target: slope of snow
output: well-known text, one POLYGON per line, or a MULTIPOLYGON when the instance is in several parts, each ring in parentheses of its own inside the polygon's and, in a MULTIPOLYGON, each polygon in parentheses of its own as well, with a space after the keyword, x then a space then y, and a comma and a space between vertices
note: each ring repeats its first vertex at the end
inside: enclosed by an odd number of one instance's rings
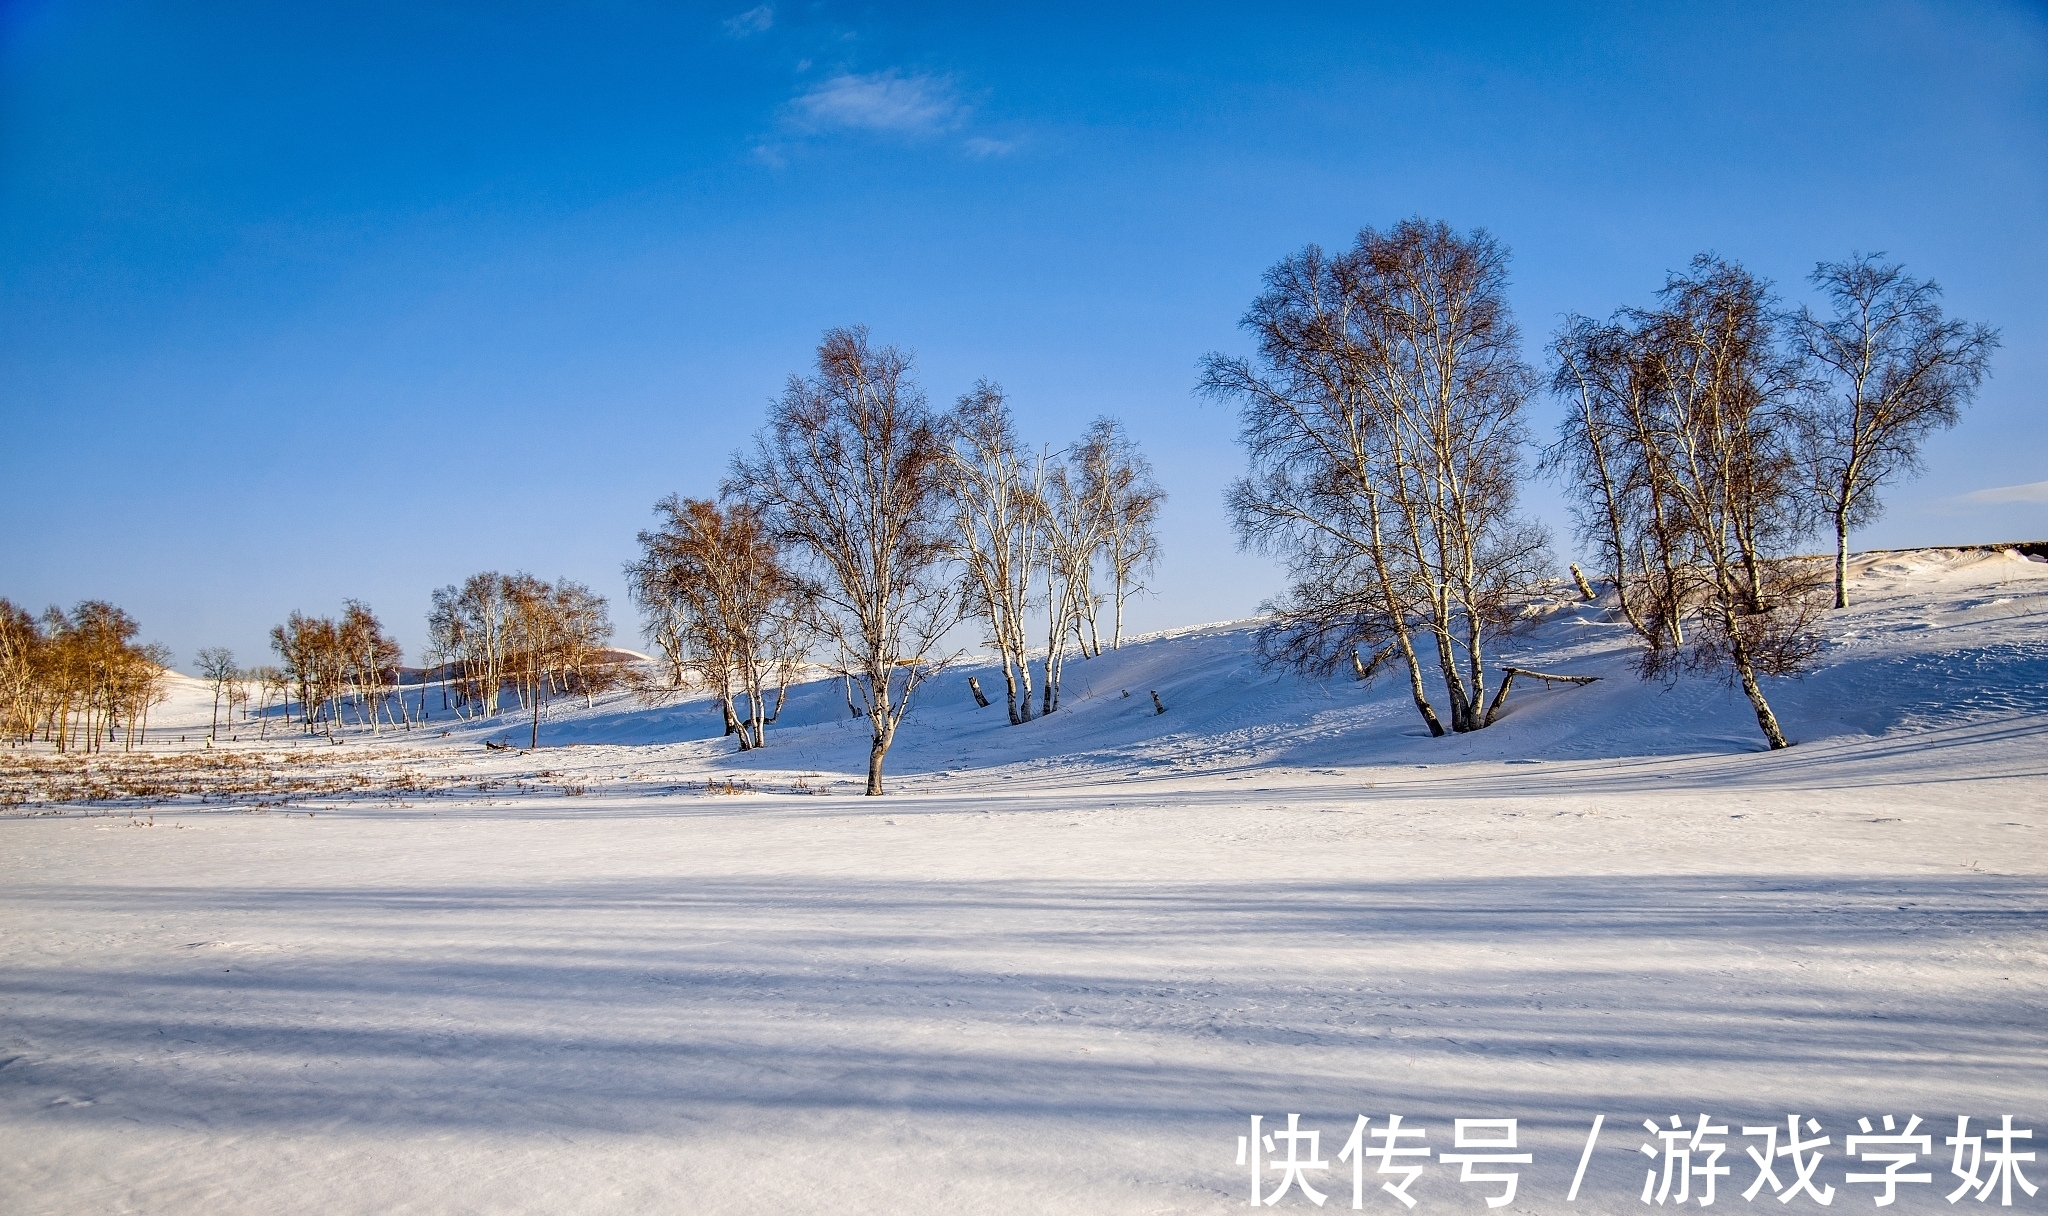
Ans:
MULTIPOLYGON (((1945 1135, 2011 1114, 2048 1149, 2048 563, 1953 550, 1871 556, 1812 676, 1768 690, 1797 747, 1768 754, 1740 694, 1714 683, 1638 681, 1622 631, 1599 606, 1552 600, 1501 649, 1527 667, 1603 676, 1587 688, 1517 688, 1499 725, 1474 736, 1430 739, 1397 680, 1305 682, 1260 667, 1247 623, 1167 633, 1070 666, 1063 709, 1011 728, 1000 707, 1000 675, 963 667, 923 693, 888 763, 895 797, 852 797, 866 748, 835 683, 796 689, 769 748, 737 755, 703 701, 648 708, 619 695, 544 722, 539 753, 485 751, 523 722, 240 748, 373 778, 288 805, 29 806, 0 822, 0 1207, 9 1212, 1223 1212, 1246 1202, 1235 1149, 1258 1113, 1270 1128, 1296 1111, 1331 1167, 1309 1176, 1348 1209, 1350 1179, 1335 1158, 1357 1115, 1426 1127, 1450 1151, 1453 1118, 1514 1118, 1532 1156, 1507 1211, 1633 1212, 1641 1205, 1644 1118, 1731 1125, 1719 1204, 1747 1207, 1743 1126, 1819 1119, 1832 1143, 1815 1179, 1860 1209, 1877 1189, 1847 1183, 1842 1143, 1856 1118, 1922 1116, 1934 1182, 1904 1186, 1892 1211, 1952 1210, 1945 1135), (1582 1191, 1564 1200, 1594 1115, 1606 1117, 1582 1191), (730 779, 762 792, 725 796, 704 787, 730 779), (971 669, 998 705, 974 707, 971 669)), ((1414 1185, 1420 1211, 1495 1211, 1443 1163, 1414 1185)), ((211 701, 184 687, 152 720, 198 749, 211 701)), ((1365 1207, 1406 1211, 1367 1174, 1365 1207)))

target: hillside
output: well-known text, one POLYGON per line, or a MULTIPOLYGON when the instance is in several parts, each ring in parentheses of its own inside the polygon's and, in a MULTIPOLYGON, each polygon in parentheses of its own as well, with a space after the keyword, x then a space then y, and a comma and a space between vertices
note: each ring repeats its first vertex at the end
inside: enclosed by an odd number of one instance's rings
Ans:
MULTIPOLYGON (((1529 605, 1525 628, 1495 644, 1494 661, 1538 670, 1600 676, 1600 683, 1577 687, 1518 682, 1496 726, 1474 735, 1429 739, 1397 672, 1361 684, 1347 672, 1327 680, 1305 679, 1260 663, 1251 621, 1202 626, 1136 637, 1097 658, 1069 657, 1061 707, 1052 717, 1012 728, 1004 715, 1001 671, 968 657, 921 688, 889 759, 888 773, 918 789, 973 789, 980 781, 1080 782, 1370 763, 1443 763, 1460 760, 1588 761, 1653 756, 1745 754, 1765 750, 1753 716, 1738 689, 1705 677, 1645 682, 1633 672, 1633 638, 1610 605, 1584 603, 1567 589, 1529 605), (978 708, 966 681, 977 677, 994 705, 978 708), (1153 690, 1169 710, 1155 715, 1153 690)), ((1811 676, 1765 682, 1771 703, 1795 743, 1833 745, 1968 728, 2048 711, 2048 562, 2009 551, 1926 550, 1863 556, 1855 562, 1852 609, 1826 617, 1827 643, 1811 676)), ((840 681, 822 678, 794 687, 764 750, 742 755, 722 734, 717 705, 700 694, 649 707, 625 692, 607 694, 591 709, 572 696, 548 705, 541 730, 543 750, 568 746, 653 746, 684 771, 769 779, 857 780, 865 773, 866 723, 850 718, 840 681)), ((376 745, 437 748, 503 739, 524 746, 529 731, 515 704, 495 721, 464 720, 442 707, 438 687, 425 689, 430 730, 381 733, 376 745)), ((154 711, 157 737, 204 730, 211 703, 204 683, 180 676, 171 702, 154 711)), ((374 742, 358 729, 345 736, 352 747, 374 742)), ((273 725, 270 740, 293 736, 273 725)))

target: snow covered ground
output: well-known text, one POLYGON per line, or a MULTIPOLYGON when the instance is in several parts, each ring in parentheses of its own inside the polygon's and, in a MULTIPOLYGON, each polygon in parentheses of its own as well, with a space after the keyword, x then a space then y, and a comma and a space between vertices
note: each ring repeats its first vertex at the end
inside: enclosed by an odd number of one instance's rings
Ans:
MULTIPOLYGON (((1504 649, 1507 662, 1609 677, 1584 688, 1517 688, 1502 723, 1474 737, 1427 739, 1397 680, 1308 682, 1260 669, 1245 624, 1175 631, 1070 666, 1065 709, 1023 728, 972 704, 962 671, 931 684, 890 756, 891 798, 858 798, 865 739, 833 683, 800 688, 765 750, 737 756, 701 701, 648 710, 620 697, 549 719, 539 753, 486 751, 525 725, 453 723, 341 746, 234 743, 268 770, 350 774, 359 788, 12 808, 0 822, 0 1211, 43 1212, 1221 1212, 1247 1203, 1250 1170, 1236 1156, 1252 1114, 1322 1132, 1312 1185, 1348 1210, 1352 1179, 1336 1155, 1359 1115, 1426 1128, 1425 1148, 1453 1152, 1454 1118, 1518 1118, 1519 1190, 1502 1210, 1433 1158, 1411 1190, 1420 1211, 1619 1212, 1641 1209, 1646 1118, 1729 1125, 1717 1204, 1749 1208, 1745 1126, 1817 1118, 1835 1208, 1863 1208, 1881 1188, 1845 1180, 1844 1143, 1859 1117, 1923 1116, 1933 1183, 1900 1185, 1899 1211, 1947 1210, 1955 1117, 2033 1129, 2031 1182, 2048 1182, 2048 563, 1995 554, 1931 551, 1865 558, 1816 674, 1768 688, 1796 748, 1768 754, 1741 696, 1713 683, 1645 684, 1629 676, 1624 632, 1597 608, 1559 599, 1504 649), (1565 1201, 1594 1116, 1605 1122, 1576 1202, 1565 1201)), ((155 722, 205 726, 207 700, 186 684, 155 722)), ((1367 1209, 1406 1211, 1378 1185, 1400 1175, 1366 1174, 1367 1209)))

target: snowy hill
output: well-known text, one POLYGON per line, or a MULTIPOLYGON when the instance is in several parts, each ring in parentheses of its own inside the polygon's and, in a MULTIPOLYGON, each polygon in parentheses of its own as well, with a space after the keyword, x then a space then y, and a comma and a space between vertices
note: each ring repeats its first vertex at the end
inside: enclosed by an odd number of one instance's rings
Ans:
MULTIPOLYGON (((1362 685, 1349 674, 1315 681, 1261 665, 1254 642, 1255 621, 1210 625, 1136 637, 1097 658, 1070 658, 1058 712, 1012 728, 1003 707, 1000 670, 965 661, 921 687, 888 761, 888 774, 931 789, 938 778, 1081 781, 1179 773, 1481 760, 1572 760, 1765 750, 1752 713, 1737 689, 1708 678, 1646 683, 1633 673, 1633 637, 1612 609, 1562 593, 1531 605, 1527 629, 1495 644, 1492 660, 1538 670, 1600 676, 1600 683, 1578 687, 1517 683, 1496 726, 1472 735, 1430 739, 1397 671, 1362 685), (968 689, 974 675, 995 704, 980 709, 968 689), (1153 690, 1169 710, 1155 715, 1153 690)), ((2048 711, 2048 563, 2008 551, 1926 550, 1864 556, 1852 570, 1852 608, 1824 619, 1829 641, 1812 675, 1766 682, 1767 695, 1794 742, 1842 741, 1961 727, 2048 711)), ((823 678, 794 688, 764 750, 742 756, 725 740, 716 704, 699 695, 649 709, 620 692, 591 709, 569 699, 548 708, 542 745, 695 744, 690 753, 725 773, 778 777, 800 774, 854 777, 865 772, 865 723, 850 719, 840 682, 823 678)), ((496 723, 454 723, 452 738, 527 738, 515 710, 496 723)), ((445 713, 435 712, 434 729, 451 729, 445 713)))

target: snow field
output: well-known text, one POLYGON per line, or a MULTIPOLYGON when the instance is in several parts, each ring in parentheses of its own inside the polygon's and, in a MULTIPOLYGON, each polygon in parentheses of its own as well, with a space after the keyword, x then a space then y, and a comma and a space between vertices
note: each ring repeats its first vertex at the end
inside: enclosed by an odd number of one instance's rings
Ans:
MULTIPOLYGON (((1397 683, 1305 682, 1259 669, 1244 626, 1178 631, 1070 667, 1066 709, 1026 728, 973 705, 960 674, 935 681, 891 754, 891 799, 855 798, 865 747, 833 684, 802 688, 766 750, 735 756, 701 703, 646 710, 621 699, 560 715, 535 755, 483 751, 490 725, 326 749, 335 763, 384 778, 410 770, 431 787, 315 797, 260 811, 180 800, 132 820, 129 807, 27 807, 0 822, 0 1207, 10 1212, 1222 1212, 1246 1204, 1235 1144, 1253 1113, 1322 1130, 1326 1207, 1349 1208, 1349 1176, 1335 1156, 1356 1115, 1402 1114, 1448 1150, 1452 1118, 1517 1116, 1529 1152, 1512 1212, 1640 1211, 1642 1119, 1822 1120, 1838 1207, 1861 1208, 1875 1188, 1844 1185, 1840 1144, 1858 1116, 1923 1114, 1936 1136, 1935 1185, 1903 1188, 1897 1211, 1943 1211, 1953 1117, 2013 1115, 2048 1150, 2048 577, 2044 564, 1936 551, 1867 559, 1818 673, 1768 690, 1798 748, 1767 755, 1741 697, 1713 684, 1644 685, 1627 674, 1623 638, 1597 607, 1556 600, 1509 661, 1612 677, 1580 690, 1517 689, 1504 722, 1474 737, 1427 740, 1397 683), (1606 1128, 1576 1205, 1563 1200, 1594 1114, 1606 1128), (730 777, 764 792, 719 797, 702 785, 730 777)), ((1413 1189, 1424 1211, 1494 1211, 1434 1163, 1413 1189)), ((1753 1172, 1733 1136, 1720 1204, 1736 1206, 1753 1172)), ((1405 1211, 1368 1178, 1367 1209, 1405 1211)))

